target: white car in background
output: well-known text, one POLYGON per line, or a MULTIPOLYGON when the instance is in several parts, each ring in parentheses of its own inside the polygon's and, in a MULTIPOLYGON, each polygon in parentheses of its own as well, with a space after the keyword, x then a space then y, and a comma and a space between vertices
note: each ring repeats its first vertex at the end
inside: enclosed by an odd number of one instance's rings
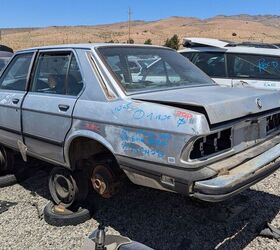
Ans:
POLYGON ((243 86, 263 89, 280 90, 280 50, 278 45, 274 44, 259 43, 251 42, 235 43, 221 40, 204 38, 184 38, 184 45, 185 49, 178 51, 207 74, 216 82, 221 85, 235 87, 243 86))

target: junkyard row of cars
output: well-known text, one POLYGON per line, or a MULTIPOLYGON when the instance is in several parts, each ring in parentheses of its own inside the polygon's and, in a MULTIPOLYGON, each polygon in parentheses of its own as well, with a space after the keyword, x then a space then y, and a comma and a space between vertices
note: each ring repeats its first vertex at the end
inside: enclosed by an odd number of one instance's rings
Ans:
POLYGON ((55 164, 49 180, 49 189, 55 204, 68 208, 86 199, 88 191, 92 188, 103 197, 108 198, 115 194, 124 178, 128 178, 133 183, 162 190, 181 193, 201 200, 213 202, 224 200, 240 192, 266 177, 279 168, 280 152, 280 59, 280 49, 260 44, 239 44, 216 40, 191 38, 185 40, 185 49, 178 52, 158 46, 118 44, 84 44, 49 46, 26 49, 16 52, 9 62, 2 70, 0 78, 0 122, 1 164, 0 173, 6 173, 14 168, 8 163, 16 152, 21 154, 24 160, 33 157, 55 164))

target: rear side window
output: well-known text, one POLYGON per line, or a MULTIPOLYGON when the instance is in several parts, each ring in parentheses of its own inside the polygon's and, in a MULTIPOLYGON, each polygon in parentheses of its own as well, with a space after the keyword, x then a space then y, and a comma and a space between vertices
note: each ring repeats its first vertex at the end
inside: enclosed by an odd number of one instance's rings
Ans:
POLYGON ((2 75, 0 79, 0 88, 2 89, 15 90, 24 91, 26 86, 27 78, 31 61, 32 59, 33 53, 30 53, 26 54, 22 54, 15 56, 2 75))
POLYGON ((199 52, 201 53, 196 53, 193 55, 192 62, 208 75, 211 77, 226 77, 225 57, 225 53, 219 53, 199 52))
POLYGON ((46 53, 40 53, 37 61, 37 65, 35 71, 33 79, 31 91, 36 92, 40 92, 53 94, 68 95, 77 95, 81 90, 83 85, 82 81, 82 77, 75 57, 72 52, 50 52, 46 53))
POLYGON ((249 78, 253 79, 274 80, 280 80, 280 58, 278 57, 262 55, 237 54, 236 54, 227 54, 228 62, 228 66, 229 76, 233 78, 249 78))
POLYGON ((194 54, 193 52, 185 52, 181 53, 182 55, 190 60, 192 60, 192 58, 194 54))

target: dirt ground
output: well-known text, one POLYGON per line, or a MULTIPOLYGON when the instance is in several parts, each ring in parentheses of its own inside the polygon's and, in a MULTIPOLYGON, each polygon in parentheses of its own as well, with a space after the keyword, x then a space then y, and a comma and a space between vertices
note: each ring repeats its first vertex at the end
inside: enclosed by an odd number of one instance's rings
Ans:
POLYGON ((0 215, 0 249, 80 249, 84 240, 101 222, 109 227, 109 233, 118 233, 145 244, 155 249, 280 249, 280 244, 275 240, 258 236, 259 232, 264 226, 266 222, 271 222, 275 227, 280 227, 280 169, 276 172, 248 190, 226 202, 214 204, 196 202, 178 194, 159 191, 129 184, 124 187, 118 195, 108 200, 97 198, 94 194, 91 198, 94 202, 94 214, 92 219, 78 226, 58 227, 49 226, 39 215, 50 197, 47 186, 48 182, 48 170, 51 166, 44 166, 40 162, 35 166, 28 165, 32 168, 28 179, 19 184, 0 189, 0 199, 18 203, 0 215))

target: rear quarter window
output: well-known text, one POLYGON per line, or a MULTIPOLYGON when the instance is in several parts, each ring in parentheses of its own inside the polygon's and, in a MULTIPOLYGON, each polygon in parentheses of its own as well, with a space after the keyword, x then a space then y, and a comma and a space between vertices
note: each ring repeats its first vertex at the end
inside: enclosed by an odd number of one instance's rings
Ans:
POLYGON ((181 54, 185 57, 189 59, 191 62, 192 60, 192 58, 194 54, 193 52, 182 52, 181 54))
POLYGON ((228 68, 229 76, 233 78, 246 78, 250 79, 271 80, 280 80, 280 57, 263 55, 239 54, 227 54, 228 62, 228 68))

